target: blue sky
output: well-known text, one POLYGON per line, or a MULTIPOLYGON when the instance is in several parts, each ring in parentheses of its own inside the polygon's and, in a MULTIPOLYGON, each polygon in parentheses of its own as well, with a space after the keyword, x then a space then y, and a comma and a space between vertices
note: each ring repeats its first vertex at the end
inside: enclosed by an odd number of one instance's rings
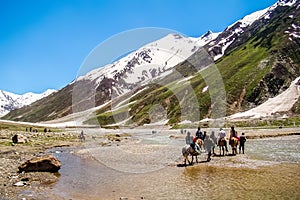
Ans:
POLYGON ((249 0, 187 0, 183 1, 169 0, 108 0, 104 1, 96 0, 0 0, 0 76, 0 90, 21 94, 28 92, 40 93, 49 88, 60 89, 76 78, 79 68, 88 54, 99 44, 110 37, 121 32, 137 28, 150 27, 157 27, 171 29, 193 37, 199 37, 207 31, 219 32, 246 15, 274 4, 277 0, 265 0, 261 1, 249 0))

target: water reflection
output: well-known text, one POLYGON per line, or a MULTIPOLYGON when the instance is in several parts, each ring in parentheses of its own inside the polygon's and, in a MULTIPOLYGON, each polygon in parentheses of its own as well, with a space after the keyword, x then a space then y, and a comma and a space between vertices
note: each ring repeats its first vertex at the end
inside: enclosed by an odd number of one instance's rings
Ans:
MULTIPOLYGON (((56 156, 60 159, 63 164, 60 172, 61 176, 59 181, 54 187, 52 191, 59 199, 120 199, 120 197, 127 197, 130 199, 190 199, 299 199, 300 195, 300 175, 299 154, 300 136, 291 136, 287 137, 273 138, 251 140, 246 141, 246 155, 238 155, 234 157, 214 157, 210 163, 203 163, 187 167, 176 167, 176 165, 167 166, 164 168, 153 172, 137 174, 119 172, 103 165, 90 158, 81 158, 70 153, 66 150, 56 156), (275 161, 280 161, 281 163, 274 164, 257 168, 249 168, 226 165, 226 162, 236 162, 239 158, 244 162, 248 162, 247 157, 258 160, 250 161, 255 164, 263 162, 264 160, 275 161)), ((153 143, 154 139, 146 142, 153 143)))

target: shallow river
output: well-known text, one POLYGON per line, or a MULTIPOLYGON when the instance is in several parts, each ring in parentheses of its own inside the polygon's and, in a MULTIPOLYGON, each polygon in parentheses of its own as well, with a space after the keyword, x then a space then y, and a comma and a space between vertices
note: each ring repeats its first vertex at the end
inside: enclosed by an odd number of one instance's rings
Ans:
POLYGON ((127 157, 123 155, 119 160, 112 159, 112 157, 119 157, 110 154, 109 147, 105 148, 107 158, 98 159, 97 154, 91 153, 96 159, 91 158, 88 156, 78 156, 70 153, 71 149, 56 149, 52 150, 56 156, 62 163, 59 181, 54 184, 47 195, 51 198, 62 199, 120 199, 120 197, 126 197, 129 199, 196 199, 300 199, 300 136, 290 136, 262 139, 255 139, 246 141, 245 155, 240 154, 236 156, 227 156, 223 157, 215 156, 209 163, 205 162, 206 156, 204 153, 199 157, 200 163, 185 167, 181 167, 182 159, 180 156, 182 150, 177 145, 184 143, 182 139, 169 139, 162 135, 152 136, 144 136, 143 145, 162 145, 164 147, 158 151, 174 151, 174 148, 178 148, 178 153, 177 157, 172 154, 165 155, 158 153, 156 160, 167 158, 167 162, 146 161, 147 165, 153 164, 156 168, 148 168, 145 171, 139 170, 139 168, 127 171, 122 169, 139 166, 142 168, 146 166, 138 162, 133 165, 126 165, 127 157), (131 173, 137 169, 139 173, 131 173), (123 168, 117 168, 118 163, 123 168))

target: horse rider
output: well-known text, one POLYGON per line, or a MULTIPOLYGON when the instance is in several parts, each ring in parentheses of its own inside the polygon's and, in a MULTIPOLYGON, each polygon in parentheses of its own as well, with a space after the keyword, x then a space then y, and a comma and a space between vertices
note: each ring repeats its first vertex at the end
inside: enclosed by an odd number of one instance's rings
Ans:
POLYGON ((230 131, 229 144, 231 144, 232 138, 235 138, 239 141, 238 133, 237 132, 234 128, 234 126, 232 126, 230 131))
POLYGON ((200 148, 200 147, 197 142, 198 138, 197 137, 193 137, 193 141, 192 139, 193 142, 189 145, 197 152, 195 153, 200 154, 201 153, 200 148))
POLYGON ((220 131, 218 135, 217 142, 218 147, 219 145, 219 141, 220 143, 221 139, 224 139, 225 141, 225 146, 226 152, 228 152, 227 145, 226 136, 226 132, 222 129, 224 128, 220 128, 220 131))
POLYGON ((204 140, 205 136, 204 135, 201 131, 200 127, 198 127, 198 128, 195 135, 196 135, 196 138, 199 139, 204 140))

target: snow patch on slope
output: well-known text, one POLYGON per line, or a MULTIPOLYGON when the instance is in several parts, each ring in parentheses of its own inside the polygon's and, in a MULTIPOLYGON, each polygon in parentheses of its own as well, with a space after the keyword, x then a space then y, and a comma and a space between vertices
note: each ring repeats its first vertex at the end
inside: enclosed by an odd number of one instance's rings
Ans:
POLYGON ((258 118, 271 117, 276 113, 281 112, 285 112, 289 111, 296 102, 300 96, 300 84, 299 86, 300 77, 296 78, 291 84, 289 88, 280 94, 273 98, 268 99, 266 102, 256 107, 245 112, 237 113, 232 115, 227 118, 229 119, 236 119, 249 118, 253 119, 258 118))

